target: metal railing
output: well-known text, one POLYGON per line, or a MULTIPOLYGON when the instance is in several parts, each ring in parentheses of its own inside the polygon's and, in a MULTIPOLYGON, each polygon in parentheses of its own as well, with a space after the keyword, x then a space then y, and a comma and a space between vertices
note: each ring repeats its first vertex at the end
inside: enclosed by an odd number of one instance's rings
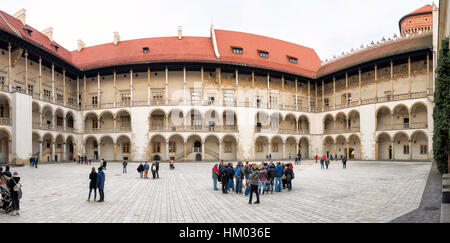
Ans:
POLYGON ((9 118, 0 118, 0 125, 6 126, 10 126, 11 124, 11 119, 9 118))
POLYGON ((398 123, 393 124, 393 123, 382 124, 381 126, 377 126, 377 131, 381 131, 398 130, 403 130, 422 129, 427 129, 428 127, 428 122, 416 122, 414 123, 402 123, 398 124, 398 123))

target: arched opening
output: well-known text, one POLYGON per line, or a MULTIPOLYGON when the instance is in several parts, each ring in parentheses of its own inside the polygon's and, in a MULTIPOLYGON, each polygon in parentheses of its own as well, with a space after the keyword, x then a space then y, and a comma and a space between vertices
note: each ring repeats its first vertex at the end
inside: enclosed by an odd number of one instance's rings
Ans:
MULTIPOLYGON (((99 128, 102 132, 107 133, 114 132, 114 116, 112 112, 106 111, 108 112, 103 112, 100 116, 100 126, 99 128)), ((111 160, 110 158, 109 160, 111 160)))
POLYGON ((340 133, 346 133, 347 131, 347 119, 345 114, 343 113, 338 113, 336 117, 336 129, 335 133, 339 134, 340 133))
POLYGON ((156 132, 165 130, 166 122, 165 123, 166 116, 165 112, 161 110, 154 110, 150 115, 150 130, 156 132))
POLYGON ((309 149, 309 143, 308 139, 304 137, 305 138, 301 138, 299 146, 299 149, 303 159, 307 159, 310 158, 309 149))
POLYGON ((74 127, 75 123, 74 116, 72 112, 68 112, 66 115, 66 131, 69 133, 73 133, 74 131, 74 127))
POLYGON ((92 160, 94 161, 98 161, 99 159, 99 148, 97 139, 94 137, 89 137, 86 139, 85 150, 85 154, 87 158, 92 160))
POLYGON ((334 139, 331 137, 326 137, 324 143, 324 154, 325 156, 326 154, 327 158, 330 158, 332 154, 334 158, 335 156, 335 150, 334 152, 335 146, 334 139))
POLYGON ((168 116, 168 121, 169 131, 175 132, 176 131, 184 131, 184 115, 182 111, 178 109, 175 109, 170 112, 168 116))
POLYGON ((349 132, 353 132, 352 133, 356 132, 360 132, 360 113, 357 111, 351 111, 349 114, 348 124, 349 130, 349 132))
MULTIPOLYGON (((208 161, 214 161, 220 160, 220 143, 219 139, 215 136, 211 135, 212 136, 208 136, 205 141, 205 157, 204 159, 208 161)), ((224 152, 225 155, 225 149, 223 152, 224 152)))
POLYGON ((209 110, 205 113, 204 122, 205 122, 204 125, 207 129, 207 131, 212 132, 216 131, 216 129, 220 129, 220 117, 218 113, 214 110, 209 110))
POLYGON ((299 133, 303 135, 307 135, 310 134, 310 128, 309 121, 307 117, 307 116, 304 115, 299 118, 299 133))
POLYGON ((196 135, 191 135, 187 140, 187 160, 194 161, 199 161, 203 160, 202 155, 202 140, 200 136, 196 135))
POLYGON ((74 144, 74 140, 72 136, 69 136, 66 140, 66 153, 65 160, 71 160, 75 157, 74 144))
POLYGON ((403 133, 397 133, 394 137, 394 153, 393 160, 409 160, 410 158, 410 153, 409 140, 408 135, 402 132, 403 133))
POLYGON ((155 161, 161 161, 167 159, 166 142, 165 138, 160 135, 155 135, 157 136, 152 137, 151 142, 151 155, 152 155, 151 159, 155 161))
POLYGON ((349 139, 349 158, 352 159, 357 160, 361 160, 361 143, 360 138, 356 135, 352 135, 349 139))
POLYGON ((41 120, 40 115, 41 117, 40 107, 38 103, 34 102, 32 104, 32 117, 33 129, 40 129, 41 127, 41 120))
POLYGON ((223 160, 230 161, 238 160, 237 159, 237 142, 235 137, 231 135, 226 135, 223 139, 222 143, 223 149, 222 148, 223 153, 223 157, 222 155, 223 160))
POLYGON ((411 124, 411 128, 414 129, 427 129, 428 127, 428 113, 426 105, 423 103, 415 103, 411 109, 411 120, 412 118, 411 124))
POLYGON ((187 131, 202 131, 203 127, 202 126, 203 122, 203 118, 202 113, 197 110, 193 110, 195 109, 188 111, 186 118, 187 119, 186 123, 187 127, 187 131))
POLYGON ((52 130, 53 128, 53 111, 51 107, 46 106, 46 107, 43 108, 42 115, 42 128, 46 129, 47 130, 52 130))
POLYGON ((258 137, 256 140, 255 148, 256 150, 255 156, 256 160, 266 160, 269 153, 269 142, 267 137, 258 137))
POLYGON ((223 112, 222 120, 223 120, 224 131, 233 132, 237 132, 237 116, 235 112, 233 111, 227 110, 223 112))
POLYGON ((99 129, 99 121, 97 115, 94 113, 89 113, 85 115, 85 132, 88 133, 94 133, 98 131, 99 129))
POLYGON ((123 132, 131 132, 132 127, 131 126, 131 117, 129 112, 124 110, 120 111, 119 111, 116 116, 116 122, 117 126, 116 131, 123 132))
POLYGON ((282 117, 280 113, 273 113, 270 117, 270 127, 273 132, 275 132, 279 131, 281 120, 282 122, 282 117))
POLYGON ((296 139, 292 137, 289 137, 286 141, 286 151, 287 159, 289 159, 290 160, 295 158, 299 152, 297 149, 297 144, 298 146, 296 139))
POLYGON ((335 133, 335 129, 334 124, 335 124, 333 116, 331 114, 327 114, 324 119, 324 134, 333 134, 335 133))
POLYGON ((391 130, 392 126, 392 118, 391 111, 390 109, 386 107, 383 107, 377 111, 377 131, 380 131, 391 130))
POLYGON ((395 107, 393 111, 393 129, 410 129, 410 121, 408 108, 404 105, 400 105, 396 107, 395 107))
POLYGON ((55 127, 57 131, 64 131, 64 113, 61 109, 57 109, 55 113, 55 127))
POLYGON ((57 136, 55 144, 55 150, 54 161, 61 161, 63 160, 64 148, 64 137, 62 135, 58 135, 60 136, 57 136))
POLYGON ((259 133, 260 133, 269 129, 270 129, 271 120, 269 116, 266 112, 258 112, 256 116, 256 132, 259 133))
POLYGON ((117 159, 120 160, 132 160, 132 149, 130 137, 122 135, 117 140, 117 159))
POLYGON ((336 140, 336 146, 337 146, 336 150, 337 156, 332 156, 336 159, 341 159, 346 156, 347 156, 347 142, 345 137, 343 136, 338 136, 336 140))
POLYGON ((413 160, 417 160, 426 161, 430 159, 429 154, 429 149, 428 138, 426 134, 422 131, 418 131, 411 135, 412 152, 412 156, 413 160))
POLYGON ((0 164, 7 164, 9 163, 9 159, 10 149, 11 138, 8 132, 3 129, 0 129, 0 164))
POLYGON ((182 136, 180 135, 174 135, 169 138, 169 159, 174 159, 172 160, 176 161, 184 159, 184 140, 182 136))
POLYGON ((32 135, 32 156, 38 156, 38 159, 40 156, 40 139, 41 139, 39 134, 33 132, 32 135))
POLYGON ((52 155, 53 153, 53 145, 54 139, 52 135, 50 134, 45 134, 43 138, 42 160, 47 162, 52 161, 54 159, 52 155))
POLYGON ((3 95, 0 95, 0 125, 4 125, 7 126, 11 125, 10 108, 10 103, 8 97, 3 95))
POLYGON ((104 136, 106 137, 101 138, 100 143, 100 153, 99 157, 107 161, 112 161, 117 159, 118 158, 114 158, 114 142, 112 138, 108 136, 104 136))
POLYGON ((295 116, 294 116, 291 114, 290 114, 286 116, 285 119, 281 121, 280 128, 280 132, 284 134, 296 134, 297 132, 297 128, 296 126, 297 122, 295 116))
POLYGON ((384 133, 380 135, 379 135, 377 140, 378 142, 378 160, 384 160, 384 161, 393 159, 393 153, 392 142, 391 138, 388 134, 384 133))
POLYGON ((275 160, 280 160, 284 159, 283 141, 282 140, 280 137, 276 136, 277 137, 272 138, 271 143, 271 151, 270 149, 271 158, 275 160))

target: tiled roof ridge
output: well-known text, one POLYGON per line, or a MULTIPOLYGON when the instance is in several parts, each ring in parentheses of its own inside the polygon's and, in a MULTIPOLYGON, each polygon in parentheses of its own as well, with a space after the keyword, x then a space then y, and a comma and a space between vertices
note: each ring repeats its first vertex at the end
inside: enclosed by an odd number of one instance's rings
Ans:
POLYGON ((393 39, 389 38, 387 40, 384 38, 376 43, 372 41, 372 42, 365 47, 362 44, 360 48, 355 50, 353 49, 346 53, 344 52, 339 56, 338 57, 334 56, 335 57, 329 60, 327 58, 326 61, 322 63, 322 67, 336 62, 348 57, 360 54, 361 53, 374 49, 392 44, 398 42, 410 39, 419 38, 419 37, 428 35, 432 33, 432 31, 423 31, 423 32, 401 35, 399 38, 395 33, 393 39), (353 52, 351 51, 354 50, 353 52))

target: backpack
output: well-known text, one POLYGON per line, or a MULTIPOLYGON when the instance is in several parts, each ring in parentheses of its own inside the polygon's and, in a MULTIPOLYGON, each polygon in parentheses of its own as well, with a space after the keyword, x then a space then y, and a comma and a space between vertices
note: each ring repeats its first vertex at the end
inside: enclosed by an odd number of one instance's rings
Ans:
POLYGON ((152 171, 156 171, 156 165, 153 165, 152 167, 152 171))
POLYGON ((240 177, 240 168, 239 168, 237 169, 236 169, 235 173, 235 177, 238 178, 240 177))

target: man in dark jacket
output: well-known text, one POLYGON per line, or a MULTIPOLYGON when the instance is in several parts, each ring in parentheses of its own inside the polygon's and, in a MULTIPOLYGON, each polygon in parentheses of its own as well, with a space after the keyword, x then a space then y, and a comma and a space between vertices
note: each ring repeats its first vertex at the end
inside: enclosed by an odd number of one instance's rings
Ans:
POLYGON ((144 174, 144 165, 142 163, 138 166, 137 170, 140 175, 140 178, 143 178, 144 174))
POLYGON ((251 174, 249 180, 249 184, 251 189, 250 194, 249 204, 252 204, 252 200, 253 194, 254 192, 256 194, 257 200, 255 203, 256 204, 260 204, 259 190, 260 178, 260 172, 257 164, 253 165, 254 169, 251 174))
POLYGON ((245 192, 245 196, 249 196, 248 195, 250 191, 250 186, 248 186, 248 182, 250 174, 250 169, 249 162, 247 161, 243 169, 245 180, 246 189, 245 192))
POLYGON ((230 163, 229 163, 227 168, 228 178, 229 182, 228 183, 227 190, 232 189, 233 193, 235 191, 234 184, 234 179, 233 181, 234 176, 234 172, 233 165, 230 163))
POLYGON ((268 180, 269 178, 267 192, 269 192, 269 189, 272 195, 274 190, 274 185, 275 181, 276 173, 275 165, 273 164, 271 164, 268 170, 268 180))
POLYGON ((227 185, 228 187, 228 181, 229 181, 227 169, 226 167, 222 167, 220 170, 219 178, 221 183, 222 183, 222 190, 223 194, 228 194, 227 185))
POLYGON ((156 174, 158 180, 159 178, 159 163, 160 162, 156 161, 156 174))
POLYGON ((14 174, 8 182, 7 185, 10 191, 12 199, 12 206, 13 212, 12 210, 11 215, 15 216, 16 215, 20 215, 20 200, 21 196, 20 194, 22 193, 20 187, 22 186, 18 183, 20 182, 20 178, 18 174, 18 172, 14 172, 14 174), (18 187, 18 189, 16 190, 14 189, 18 187))
POLYGON ((275 167, 276 172, 275 176, 276 180, 275 182, 276 192, 281 192, 282 177, 284 172, 284 169, 280 162, 278 162, 276 168, 275 167))
POLYGON ((294 178, 294 173, 292 169, 291 169, 289 165, 286 168, 285 172, 286 180, 286 184, 289 192, 290 191, 292 190, 292 181, 294 178))
POLYGON ((99 167, 101 168, 98 168, 97 179, 96 184, 97 182, 97 187, 99 191, 100 196, 100 200, 97 202, 104 202, 104 188, 106 177, 103 171, 103 167, 99 167))
POLYGON ((343 167, 343 169, 346 169, 347 161, 347 159, 345 155, 342 159, 343 167))
POLYGON ((241 161, 237 166, 236 171, 235 169, 236 186, 236 194, 242 194, 242 187, 243 181, 245 176, 244 175, 243 167, 241 161))

